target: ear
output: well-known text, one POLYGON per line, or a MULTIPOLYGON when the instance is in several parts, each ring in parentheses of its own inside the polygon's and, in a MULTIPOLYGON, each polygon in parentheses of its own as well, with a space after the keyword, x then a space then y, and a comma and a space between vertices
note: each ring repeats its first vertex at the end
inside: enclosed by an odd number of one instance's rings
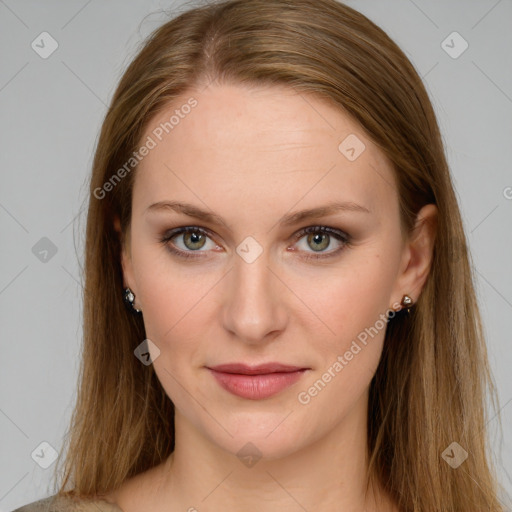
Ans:
POLYGON ((133 274, 133 270, 130 249, 130 236, 122 232, 120 220, 118 215, 115 215, 113 223, 115 231, 117 232, 119 240, 121 244, 121 262, 123 277, 123 289, 128 287, 134 292, 135 296, 137 292, 133 274))
POLYGON ((437 207, 433 204, 426 204, 418 213, 414 227, 405 244, 403 252, 401 265, 393 296, 393 304, 400 303, 404 294, 408 295, 413 299, 413 303, 416 303, 420 295, 430 271, 433 255, 434 245, 437 229, 437 207))

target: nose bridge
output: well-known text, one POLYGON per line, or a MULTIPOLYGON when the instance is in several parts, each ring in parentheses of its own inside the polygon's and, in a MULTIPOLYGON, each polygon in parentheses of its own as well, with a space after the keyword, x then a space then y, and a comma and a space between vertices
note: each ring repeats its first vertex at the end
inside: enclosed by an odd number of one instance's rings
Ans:
POLYGON ((229 291, 224 304, 224 327, 242 341, 254 343, 264 340, 267 335, 272 332, 282 330, 285 322, 284 305, 282 301, 282 285, 270 269, 270 263, 268 253, 263 251, 254 258, 255 247, 251 246, 249 241, 249 245, 240 244, 237 250, 230 275, 229 291))

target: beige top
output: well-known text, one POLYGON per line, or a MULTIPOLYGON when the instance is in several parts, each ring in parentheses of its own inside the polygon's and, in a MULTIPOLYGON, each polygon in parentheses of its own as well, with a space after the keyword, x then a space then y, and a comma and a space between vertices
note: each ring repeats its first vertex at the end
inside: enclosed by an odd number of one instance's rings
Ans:
POLYGON ((61 496, 54 495, 47 498, 27 504, 13 511, 14 512, 123 512, 122 509, 115 505, 109 503, 103 500, 74 500, 70 498, 61 496))

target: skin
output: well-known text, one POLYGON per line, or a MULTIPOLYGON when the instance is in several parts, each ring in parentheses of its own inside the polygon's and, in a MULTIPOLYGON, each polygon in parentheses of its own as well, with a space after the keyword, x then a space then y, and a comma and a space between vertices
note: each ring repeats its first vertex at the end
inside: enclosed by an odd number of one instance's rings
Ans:
POLYGON ((142 309, 147 336, 161 351, 153 362, 158 378, 175 406, 176 450, 164 463, 125 482, 106 499, 119 505, 125 512, 190 510, 211 511, 385 511, 398 510, 377 483, 365 497, 366 426, 369 385, 380 360, 385 331, 383 327, 307 404, 299 403, 298 394, 309 389, 350 347, 354 340, 409 293, 416 303, 430 269, 435 233, 436 206, 427 205, 419 212, 416 230, 408 237, 402 237, 395 180, 390 163, 353 120, 318 98, 281 87, 252 87, 214 84, 203 90, 190 90, 152 121, 143 139, 193 95, 199 104, 140 162, 135 181, 130 235, 121 260, 125 283, 134 291, 136 308, 142 309), (243 399, 223 390, 205 367, 228 362, 262 363, 273 361, 310 368, 296 384, 263 401, 243 399), (365 206, 370 213, 347 211, 286 226, 278 222, 284 214, 325 205, 333 201, 349 201, 365 206), (167 200, 186 202, 220 215, 225 223, 206 222, 170 211, 144 212, 151 203, 167 200), (181 233, 173 239, 176 248, 203 256, 189 261, 172 254, 160 240, 169 229, 185 226, 199 226, 210 232, 203 245, 181 233), (327 234, 325 242, 291 237, 307 226, 329 226, 351 235, 348 246, 327 234), (352 162, 337 147, 350 134, 355 134, 367 148, 352 162), (256 260, 248 264, 235 250, 250 235, 264 250, 256 260), (235 454, 250 441, 263 456, 249 468, 235 454), (318 260, 305 259, 318 253, 315 243, 321 246, 320 253, 334 255, 318 260))

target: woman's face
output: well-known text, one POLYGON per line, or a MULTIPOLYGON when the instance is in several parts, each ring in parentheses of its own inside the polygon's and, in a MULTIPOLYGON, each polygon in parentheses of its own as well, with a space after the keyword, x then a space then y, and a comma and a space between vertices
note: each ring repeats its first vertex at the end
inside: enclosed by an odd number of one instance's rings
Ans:
POLYGON ((368 388, 379 362, 385 333, 385 315, 407 292, 416 298, 414 277, 405 272, 409 253, 401 237, 396 187, 390 164, 354 121, 319 99, 284 88, 248 88, 241 86, 213 85, 200 92, 195 90, 181 96, 173 105, 152 120, 141 142, 149 148, 139 165, 135 179, 129 248, 123 255, 124 282, 136 293, 136 306, 142 310, 147 337, 160 350, 152 353, 155 372, 176 409, 177 432, 185 424, 207 441, 235 454, 249 442, 269 459, 290 454, 341 428, 355 412, 365 410, 368 388), (209 369, 220 364, 241 363, 251 366, 272 362, 304 368, 287 383, 283 373, 272 378, 216 374, 209 369), (308 217, 297 212, 321 209, 335 204, 343 207, 308 217), (183 209, 153 205, 166 202, 179 203, 183 209), (177 232, 188 225, 196 228, 189 233, 177 232), (233 391, 220 385, 223 375, 233 391), (304 228, 316 228, 318 232, 305 233, 304 228))

